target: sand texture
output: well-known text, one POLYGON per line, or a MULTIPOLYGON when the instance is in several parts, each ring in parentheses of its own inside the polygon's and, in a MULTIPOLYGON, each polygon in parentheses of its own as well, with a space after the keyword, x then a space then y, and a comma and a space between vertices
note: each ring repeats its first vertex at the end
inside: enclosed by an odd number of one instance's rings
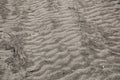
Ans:
POLYGON ((120 80, 120 0, 0 0, 0 80, 120 80))

